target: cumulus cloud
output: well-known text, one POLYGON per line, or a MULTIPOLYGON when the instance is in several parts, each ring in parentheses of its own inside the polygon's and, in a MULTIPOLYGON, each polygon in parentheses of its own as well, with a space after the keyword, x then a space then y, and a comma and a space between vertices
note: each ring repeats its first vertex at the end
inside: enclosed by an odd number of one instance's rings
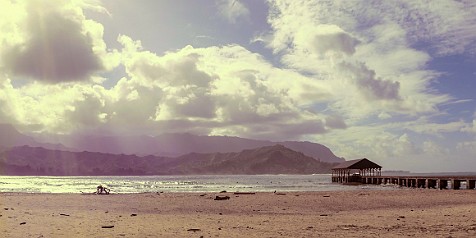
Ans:
POLYGON ((349 76, 351 80, 355 82, 362 94, 367 98, 371 99, 394 100, 400 99, 399 93, 400 83, 398 82, 394 82, 377 78, 375 71, 368 69, 362 62, 356 65, 352 65, 347 63, 342 63, 339 67, 345 72, 350 72, 349 76))
MULTIPOLYGON (((295 72, 275 68, 260 56, 247 50, 241 46, 233 45, 220 47, 196 48, 189 46, 175 52, 169 52, 163 56, 142 50, 139 42, 124 36, 119 39, 124 46, 124 63, 128 77, 122 79, 114 89, 116 100, 123 101, 127 98, 133 98, 132 103, 146 109, 147 115, 133 123, 153 123, 160 132, 171 132, 187 130, 204 134, 225 135, 236 135, 257 138, 297 138, 306 134, 327 133, 322 117, 319 113, 310 113, 300 105, 308 100, 303 92, 305 87, 297 87, 307 83, 318 95, 321 89, 309 79, 295 72), (147 97, 143 90, 130 96, 125 96, 145 87, 151 94, 147 97)), ((112 118, 122 118, 116 110, 112 118)), ((128 102, 120 103, 122 110, 128 102)))
POLYGON ((31 83, 15 89, 6 79, 5 90, 8 94, 1 95, 2 110, 15 107, 9 120, 13 118, 21 125, 35 126, 36 131, 56 133, 77 133, 113 131, 117 133, 156 134, 171 132, 189 132, 203 134, 223 134, 268 139, 279 138, 296 139, 304 135, 326 133, 331 130, 344 125, 337 117, 325 120, 325 115, 317 111, 308 110, 305 105, 309 102, 319 100, 308 96, 307 90, 312 89, 315 95, 325 94, 325 89, 310 79, 294 71, 275 68, 259 55, 237 45, 202 48, 185 47, 179 50, 159 55, 143 49, 140 42, 121 35, 117 40, 123 45, 120 52, 126 75, 110 89, 93 82, 79 84, 74 82, 55 84, 31 83))
POLYGON ((324 54, 329 51, 343 52, 348 55, 355 53, 355 48, 358 42, 356 39, 342 32, 340 33, 336 33, 325 35, 315 35, 315 48, 319 53, 324 54))
POLYGON ((80 7, 59 0, 57 1, 30 1, 15 6, 11 4, 11 9, 22 10, 26 15, 22 18, 8 23, 15 24, 18 30, 15 35, 16 41, 11 41, 5 45, 2 54, 3 64, 7 71, 13 75, 24 76, 50 83, 87 80, 91 74, 104 68, 102 62, 101 53, 105 53, 105 46, 102 41, 102 26, 92 21, 85 19, 80 7))
POLYGON ((344 116, 363 120, 380 115, 415 115, 436 112, 436 105, 444 103, 450 99, 447 95, 434 93, 429 89, 431 81, 439 75, 425 68, 431 58, 426 52, 412 47, 413 41, 408 38, 409 27, 391 13, 392 9, 406 8, 406 6, 399 7, 391 0, 393 8, 387 8, 388 3, 346 2, 339 1, 329 2, 298 0, 294 1, 276 1, 269 1, 271 14, 267 17, 272 29, 264 38, 269 48, 280 57, 281 62, 284 66, 298 71, 315 79, 317 85, 326 89, 328 109, 344 116))
POLYGON ((299 29, 295 29, 296 31, 295 35, 293 36, 294 46, 300 50, 308 50, 312 51, 324 57, 327 54, 339 55, 340 54, 351 55, 355 53, 356 47, 360 42, 360 41, 338 26, 333 24, 320 24, 316 22, 315 24, 302 25, 299 29))
POLYGON ((246 19, 248 18, 250 13, 248 9, 244 4, 239 1, 241 0, 217 0, 217 4, 219 12, 219 14, 229 22, 232 23, 236 23, 239 18, 246 19))

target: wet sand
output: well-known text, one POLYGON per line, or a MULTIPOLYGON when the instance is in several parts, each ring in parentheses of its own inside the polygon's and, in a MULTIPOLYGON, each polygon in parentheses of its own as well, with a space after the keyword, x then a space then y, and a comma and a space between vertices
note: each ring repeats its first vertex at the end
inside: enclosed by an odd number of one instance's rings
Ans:
POLYGON ((401 237, 406 236, 429 237, 476 237, 476 191, 402 189, 391 191, 370 191, 314 192, 238 194, 230 193, 166 193, 95 195, 67 194, 28 194, 6 193, 0 194, 0 237, 241 237, 401 237), (215 196, 229 196, 227 200, 215 200, 215 196))

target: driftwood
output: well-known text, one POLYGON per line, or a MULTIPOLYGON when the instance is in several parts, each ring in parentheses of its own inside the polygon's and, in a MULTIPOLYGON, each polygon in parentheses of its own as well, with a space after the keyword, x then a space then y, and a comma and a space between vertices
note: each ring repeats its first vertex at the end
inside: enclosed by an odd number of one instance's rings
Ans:
POLYGON ((216 196, 214 200, 228 200, 231 198, 228 196, 216 196))

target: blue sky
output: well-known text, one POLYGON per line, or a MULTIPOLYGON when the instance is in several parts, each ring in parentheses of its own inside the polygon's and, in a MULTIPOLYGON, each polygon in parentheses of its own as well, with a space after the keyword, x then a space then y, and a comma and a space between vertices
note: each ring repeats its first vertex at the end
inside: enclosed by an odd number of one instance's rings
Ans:
POLYGON ((327 145, 338 155, 350 159, 366 157, 381 164, 386 168, 419 171, 474 171, 476 163, 476 4, 472 1, 393 1, 241 0, 163 1, 88 0, 20 1, 0 0, 0 29, 0 123, 7 123, 30 135, 80 134, 155 135, 166 133, 191 133, 203 135, 224 135, 273 140, 307 140, 327 145))

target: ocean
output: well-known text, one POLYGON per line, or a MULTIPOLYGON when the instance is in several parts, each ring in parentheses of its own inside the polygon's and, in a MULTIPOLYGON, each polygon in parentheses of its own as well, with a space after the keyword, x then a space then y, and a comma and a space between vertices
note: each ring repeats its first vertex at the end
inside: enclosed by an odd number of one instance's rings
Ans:
POLYGON ((185 176, 0 176, 0 192, 39 193, 90 193, 95 192, 98 185, 106 186, 111 189, 111 193, 136 193, 159 192, 218 192, 222 191, 235 192, 271 192, 275 191, 282 192, 327 191, 352 190, 378 190, 397 189, 393 186, 375 185, 356 185, 352 186, 335 183, 331 183, 331 175, 320 175, 207 175, 185 176))

